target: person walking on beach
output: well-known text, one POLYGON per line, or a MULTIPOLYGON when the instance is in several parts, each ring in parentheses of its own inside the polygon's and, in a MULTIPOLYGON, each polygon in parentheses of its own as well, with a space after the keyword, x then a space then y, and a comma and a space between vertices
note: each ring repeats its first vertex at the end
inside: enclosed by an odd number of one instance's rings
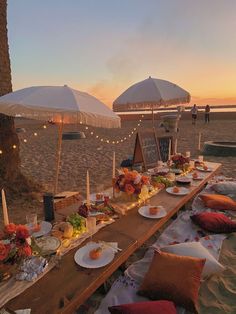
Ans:
POLYGON ((209 118, 210 114, 210 106, 208 105, 206 105, 205 110, 205 123, 209 123, 210 121, 210 116, 209 118))
POLYGON ((196 123, 198 109, 196 104, 195 103, 191 110, 192 118, 192 124, 195 125, 196 123))

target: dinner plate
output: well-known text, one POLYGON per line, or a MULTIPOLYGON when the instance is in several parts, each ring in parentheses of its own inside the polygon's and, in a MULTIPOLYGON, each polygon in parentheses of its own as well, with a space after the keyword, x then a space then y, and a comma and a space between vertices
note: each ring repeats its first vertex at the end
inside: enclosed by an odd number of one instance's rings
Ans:
POLYGON ((206 169, 202 168, 204 167, 198 166, 195 168, 200 171, 207 172, 211 172, 214 170, 210 167, 209 167, 206 169))
POLYGON ((176 178, 176 182, 183 184, 190 184, 191 182, 191 178, 190 178, 186 176, 181 176, 176 178))
POLYGON ((40 224, 40 230, 36 232, 35 232, 31 235, 36 238, 39 237, 46 235, 50 232, 52 228, 52 224, 51 223, 46 221, 42 221, 40 224))
POLYGON ((156 218, 161 218, 167 215, 167 213, 164 208, 163 206, 155 206, 160 209, 159 210, 157 214, 155 215, 151 215, 149 212, 149 208, 154 206, 143 206, 138 209, 139 214, 143 216, 143 217, 155 219, 156 218))
POLYGON ((52 252, 56 252, 56 250, 60 247, 61 243, 61 242, 58 238, 51 236, 46 236, 44 237, 38 238, 36 241, 36 243, 38 246, 42 251, 42 253, 52 252))
POLYGON ((204 175, 200 174, 199 173, 197 177, 193 177, 193 175, 191 174, 189 174, 186 176, 193 180, 202 180, 206 177, 204 175))
POLYGON ((187 195, 189 193, 189 189, 188 189, 184 187, 179 187, 179 192, 177 193, 173 192, 173 187, 170 187, 166 189, 166 192, 170 194, 180 196, 187 195))
POLYGON ((102 249, 101 255, 99 259, 93 260, 89 257, 89 252, 94 249, 101 247, 101 244, 93 242, 91 242, 77 250, 74 256, 74 259, 77 264, 85 268, 99 268, 104 266, 110 263, 114 258, 114 250, 110 247, 106 247, 102 249))
POLYGON ((169 170, 171 171, 170 172, 174 173, 175 174, 181 174, 183 171, 181 169, 177 169, 173 168, 169 170))
POLYGON ((91 194, 90 197, 90 201, 94 203, 97 202, 103 202, 104 200, 104 196, 109 196, 109 199, 111 197, 110 194, 104 193, 93 193, 95 194, 91 194), (100 198, 99 201, 96 197, 96 194, 102 194, 101 200, 100 198))

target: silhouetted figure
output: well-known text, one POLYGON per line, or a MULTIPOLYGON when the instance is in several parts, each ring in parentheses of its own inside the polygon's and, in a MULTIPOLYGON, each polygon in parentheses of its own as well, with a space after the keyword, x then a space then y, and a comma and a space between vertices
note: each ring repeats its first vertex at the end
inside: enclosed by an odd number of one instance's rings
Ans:
POLYGON ((191 110, 192 118, 192 124, 195 125, 196 123, 197 117, 198 109, 196 104, 195 103, 191 110))
POLYGON ((205 123, 209 123, 210 121, 210 106, 208 105, 206 105, 205 110, 205 123))

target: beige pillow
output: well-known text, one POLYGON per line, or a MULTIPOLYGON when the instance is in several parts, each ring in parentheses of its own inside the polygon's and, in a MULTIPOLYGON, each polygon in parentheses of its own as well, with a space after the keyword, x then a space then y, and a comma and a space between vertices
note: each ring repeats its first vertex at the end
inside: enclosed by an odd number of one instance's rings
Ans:
POLYGON ((208 277, 212 275, 223 271, 226 268, 221 264, 220 264, 200 242, 185 242, 187 243, 183 243, 172 245, 171 245, 161 248, 162 251, 169 253, 171 253, 182 256, 190 256, 192 257, 206 259, 206 262, 203 269, 202 276, 204 278, 208 277))

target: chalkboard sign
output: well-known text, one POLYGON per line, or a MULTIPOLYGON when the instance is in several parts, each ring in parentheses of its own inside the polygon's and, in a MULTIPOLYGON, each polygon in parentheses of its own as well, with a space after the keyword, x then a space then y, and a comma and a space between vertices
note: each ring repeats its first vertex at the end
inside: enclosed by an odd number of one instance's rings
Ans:
POLYGON ((155 167, 157 164, 158 160, 160 160, 160 156, 158 143, 155 132, 154 130, 143 131, 138 133, 136 139, 135 148, 134 153, 133 164, 142 163, 145 169, 145 170, 151 167, 155 167))
POLYGON ((158 144, 160 153, 160 157, 163 162, 164 162, 168 161, 169 155, 169 148, 170 150, 170 154, 174 153, 173 152, 173 137, 167 136, 163 137, 158 137, 158 144))

